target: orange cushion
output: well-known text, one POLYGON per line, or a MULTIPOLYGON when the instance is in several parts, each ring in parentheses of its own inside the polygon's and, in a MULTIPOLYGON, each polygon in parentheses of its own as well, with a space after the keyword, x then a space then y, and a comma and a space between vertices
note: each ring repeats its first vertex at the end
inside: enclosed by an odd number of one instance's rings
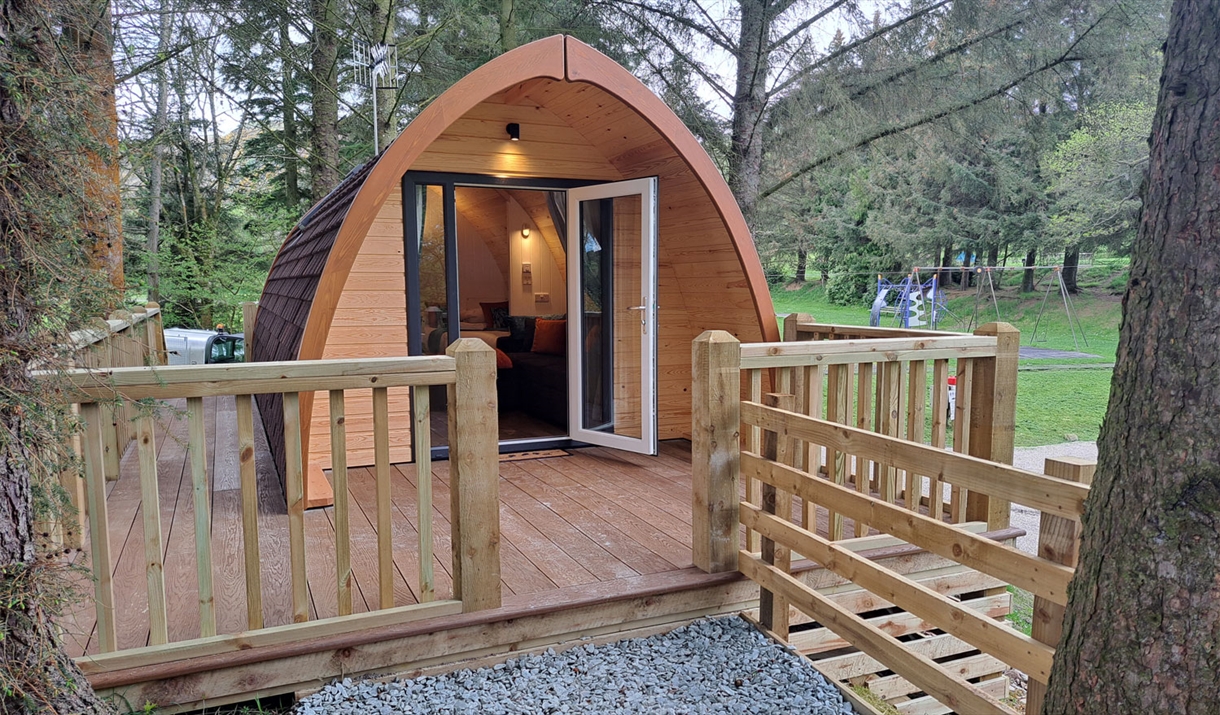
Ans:
POLYGON ((509 369, 513 367, 513 364, 510 357, 503 351, 498 348, 495 348, 497 369, 509 369))
POLYGON ((566 320, 562 319, 553 320, 543 319, 537 319, 532 349, 534 353, 561 355, 566 354, 566 320))

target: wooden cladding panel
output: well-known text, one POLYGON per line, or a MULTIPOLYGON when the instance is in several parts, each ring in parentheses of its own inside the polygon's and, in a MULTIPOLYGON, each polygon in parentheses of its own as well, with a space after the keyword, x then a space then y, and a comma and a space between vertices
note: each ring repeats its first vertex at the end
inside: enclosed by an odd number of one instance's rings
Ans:
MULTIPOLYGON (((658 435, 662 440, 690 435, 690 342, 705 329, 724 329, 744 341, 762 340, 762 331, 742 264, 724 222, 703 184, 665 138, 634 110, 609 93, 591 84, 538 80, 484 100, 454 122, 412 165, 412 169, 544 178, 572 178, 607 181, 658 175, 658 435), (523 125, 521 142, 509 142, 504 127, 510 121, 523 125)), ((394 187, 371 227, 340 298, 324 354, 328 357, 395 355, 394 344, 406 338, 401 255, 401 189, 394 187)), ((314 402, 311 435, 311 454, 330 464, 325 400, 314 402)), ((391 397, 391 453, 396 462, 405 452, 408 405, 391 397)), ((371 439, 357 444, 361 430, 348 421, 349 463, 372 463, 371 439)), ((526 209, 540 229, 550 221, 543 202, 535 201, 526 209)), ((367 397, 351 395, 348 415, 357 414, 367 397)))

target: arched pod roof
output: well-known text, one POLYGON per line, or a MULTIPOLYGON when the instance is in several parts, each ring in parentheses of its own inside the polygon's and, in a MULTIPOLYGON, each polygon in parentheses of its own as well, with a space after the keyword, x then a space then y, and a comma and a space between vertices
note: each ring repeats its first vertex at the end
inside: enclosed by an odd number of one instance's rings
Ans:
MULTIPOLYGON (((253 351, 257 360, 312 359, 322 358, 340 298, 369 229, 391 195, 398 193, 403 173, 413 168, 436 170, 435 152, 453 152, 478 144, 454 141, 451 128, 488 107, 487 102, 525 97, 556 122, 579 119, 587 148, 601 152, 604 170, 583 175, 547 172, 543 155, 533 157, 535 175, 553 178, 611 179, 661 175, 660 208, 664 214, 668 202, 698 194, 697 208, 672 221, 691 235, 707 232, 709 246, 689 245, 673 250, 686 265, 674 270, 673 281, 693 286, 699 297, 662 303, 662 309, 703 311, 704 316, 690 321, 691 328, 731 326, 717 324, 714 304, 724 285, 704 280, 698 260, 734 262, 733 290, 742 296, 735 309, 753 314, 742 338, 779 340, 768 289, 749 231, 726 182, 699 143, 673 112, 641 82, 612 60, 573 38, 554 36, 517 48, 473 71, 430 104, 374 161, 358 170, 315 207, 289 236, 272 268, 262 299, 253 351), (620 131, 647 135, 634 142, 610 135, 620 131)), ((663 215, 659 240, 665 253, 667 223, 663 215)), ((281 438, 268 432, 273 445, 281 438)), ((519 145, 528 149, 526 136, 519 145)))
POLYGON ((357 170, 316 206, 288 237, 270 272, 259 313, 259 332, 276 340, 255 342, 256 359, 318 359, 321 353, 337 301, 365 233, 390 193, 398 188, 403 173, 450 124, 486 98, 536 78, 584 82, 600 87, 635 110, 675 148, 708 193, 728 230, 755 301, 760 326, 765 340, 779 340, 767 285, 747 225, 725 181, 700 144, 675 114, 649 89, 617 63, 576 39, 557 35, 523 46, 492 60, 459 81, 427 107, 375 161, 357 170), (272 322, 283 320, 298 330, 273 330, 272 322), (272 312, 283 302, 275 297, 290 298, 292 310, 272 312), (309 255, 303 265, 300 253, 309 255), (336 226, 333 218, 344 216, 336 226))

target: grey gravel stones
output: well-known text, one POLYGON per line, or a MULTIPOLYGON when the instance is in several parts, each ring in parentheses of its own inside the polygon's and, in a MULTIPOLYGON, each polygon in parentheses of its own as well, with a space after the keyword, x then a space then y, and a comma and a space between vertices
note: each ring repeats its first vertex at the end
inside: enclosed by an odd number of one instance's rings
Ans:
POLYGON ((698 621, 668 633, 598 646, 584 645, 565 651, 522 656, 488 668, 457 671, 439 676, 388 682, 342 680, 331 684, 296 705, 296 715, 396 715, 400 713, 517 715, 623 713, 667 715, 800 713, 804 715, 849 715, 854 712, 835 687, 792 652, 771 642, 742 619, 733 616, 698 621))

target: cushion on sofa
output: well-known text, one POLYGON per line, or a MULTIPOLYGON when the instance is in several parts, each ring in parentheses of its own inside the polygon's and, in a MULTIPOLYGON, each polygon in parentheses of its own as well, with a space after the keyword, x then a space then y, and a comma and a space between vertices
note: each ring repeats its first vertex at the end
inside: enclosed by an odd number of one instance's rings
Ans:
POLYGON ((566 352, 566 320, 559 320, 537 319, 531 351, 536 353, 563 356, 566 352))

